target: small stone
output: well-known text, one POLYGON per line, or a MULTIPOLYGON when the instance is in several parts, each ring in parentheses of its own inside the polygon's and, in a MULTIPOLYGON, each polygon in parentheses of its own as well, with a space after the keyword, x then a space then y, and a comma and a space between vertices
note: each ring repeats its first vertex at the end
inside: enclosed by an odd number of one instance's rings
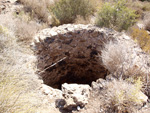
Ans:
POLYGON ((51 87, 44 84, 43 83, 41 89, 44 94, 49 96, 51 98, 62 98, 62 91, 57 89, 55 89, 51 87))
POLYGON ((57 35, 57 32, 53 31, 52 31, 49 33, 53 36, 57 35))
POLYGON ((81 109, 80 106, 77 106, 77 110, 79 111, 81 109))

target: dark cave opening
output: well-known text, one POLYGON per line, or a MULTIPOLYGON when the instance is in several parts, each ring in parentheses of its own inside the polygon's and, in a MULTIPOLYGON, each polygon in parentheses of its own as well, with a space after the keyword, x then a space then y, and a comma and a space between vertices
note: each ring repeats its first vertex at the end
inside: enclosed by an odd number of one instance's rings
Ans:
POLYGON ((107 75, 108 71, 103 65, 100 57, 101 53, 101 50, 105 41, 110 39, 102 32, 96 29, 90 28, 83 29, 73 28, 77 30, 68 31, 68 27, 61 28, 63 27, 53 29, 52 28, 49 32, 49 36, 46 34, 44 37, 42 34, 42 40, 39 41, 35 43, 36 52, 38 61, 37 63, 37 67, 39 71, 44 71, 39 75, 43 78, 44 83, 54 88, 56 88, 60 89, 62 84, 66 83, 88 84, 91 85, 92 81, 95 81, 100 78, 105 78, 106 74, 107 75), (52 35, 51 32, 58 31, 62 31, 65 30, 67 31, 64 33, 59 33, 56 35, 52 35))
POLYGON ((61 85, 65 83, 71 84, 75 84, 73 83, 78 84, 88 84, 90 87, 92 82, 97 80, 99 78, 95 77, 91 76, 93 75, 86 77, 87 76, 83 76, 79 77, 74 74, 75 73, 69 72, 68 71, 67 75, 63 76, 65 77, 60 78, 60 81, 55 84, 58 84, 58 87, 56 88, 61 89, 61 85))
POLYGON ((42 74, 44 83, 54 88, 61 89, 61 85, 64 83, 69 83, 69 84, 73 83, 78 84, 86 84, 91 85, 92 82, 95 81, 100 78, 105 78, 107 74, 107 70, 102 66, 95 63, 97 62, 89 64, 90 61, 78 62, 71 60, 71 61, 66 59, 66 61, 64 60, 60 62, 54 66, 47 69, 46 69, 44 73, 42 74))

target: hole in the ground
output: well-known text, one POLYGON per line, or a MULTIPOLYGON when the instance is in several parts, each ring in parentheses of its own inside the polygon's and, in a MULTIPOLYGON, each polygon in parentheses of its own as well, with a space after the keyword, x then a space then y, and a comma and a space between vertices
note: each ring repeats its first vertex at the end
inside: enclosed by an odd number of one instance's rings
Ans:
POLYGON ((61 85, 64 83, 72 83, 83 84, 87 84, 91 85, 92 81, 96 81, 99 78, 105 78, 106 74, 107 76, 107 71, 100 63, 97 58, 93 56, 91 58, 91 53, 94 53, 95 56, 98 56, 93 52, 91 52, 88 57, 89 58, 79 56, 78 58, 76 57, 72 57, 66 56, 59 60, 55 62, 51 63, 52 64, 45 67, 44 66, 44 71, 41 75, 44 82, 46 84, 52 87, 56 88, 61 89, 61 85))
POLYGON ((76 30, 70 31, 69 30, 65 33, 59 33, 58 35, 52 36, 51 32, 62 31, 67 29, 69 28, 63 27, 65 28, 57 27, 59 28, 55 28, 55 30, 51 29, 49 32, 49 36, 46 35, 44 39, 43 37, 43 41, 39 41, 38 43, 35 43, 36 47, 36 53, 38 57, 38 68, 40 71, 40 75, 43 79, 44 83, 52 87, 60 89, 62 84, 65 83, 70 83, 87 84, 91 85, 91 82, 96 80, 99 78, 105 78, 108 72, 102 65, 101 58, 99 57, 101 53, 101 48, 103 47, 104 41, 108 40, 109 38, 105 36, 106 35, 102 33, 92 28, 92 29, 88 28, 80 30, 76 30), (94 31, 92 32, 89 31, 94 31))
POLYGON ((66 61, 62 61, 55 66, 50 68, 45 71, 45 74, 43 78, 45 84, 52 86, 52 87, 61 89, 61 85, 64 83, 72 83, 83 84, 87 84, 91 85, 92 81, 96 81, 99 77, 104 78, 106 76, 107 72, 107 70, 103 67, 100 65, 94 66, 94 63, 92 68, 92 63, 91 65, 90 63, 91 67, 90 67, 88 63, 90 61, 85 61, 81 63, 82 62, 73 61, 73 58, 70 62, 67 58, 66 61), (56 75, 53 79, 55 82, 52 83, 51 74, 56 75))

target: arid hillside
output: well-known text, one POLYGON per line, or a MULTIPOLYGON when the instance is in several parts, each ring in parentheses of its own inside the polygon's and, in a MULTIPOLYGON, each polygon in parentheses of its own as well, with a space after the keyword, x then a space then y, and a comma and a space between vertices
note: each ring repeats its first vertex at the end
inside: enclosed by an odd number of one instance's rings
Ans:
POLYGON ((149 113, 150 109, 150 26, 150 0, 0 0, 0 113, 149 113))

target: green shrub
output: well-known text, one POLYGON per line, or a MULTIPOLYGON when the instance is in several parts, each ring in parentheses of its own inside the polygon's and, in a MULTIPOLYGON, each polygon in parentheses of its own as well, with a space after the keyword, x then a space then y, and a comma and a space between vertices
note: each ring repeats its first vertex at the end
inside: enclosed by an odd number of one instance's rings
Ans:
POLYGON ((50 8, 51 11, 55 17, 59 20, 60 24, 62 24, 73 23, 77 17, 79 15, 83 17, 85 19, 90 15, 94 13, 95 9, 95 8, 92 2, 90 1, 92 0, 61 0, 57 2, 56 1, 55 5, 50 8))
POLYGON ((136 22, 136 18, 138 17, 135 13, 135 11, 128 8, 127 8, 126 4, 124 0, 118 0, 117 2, 113 3, 113 5, 109 3, 105 3, 102 7, 98 13, 97 19, 96 21, 96 25, 101 27, 105 27, 112 28, 118 31, 126 30, 136 22))

